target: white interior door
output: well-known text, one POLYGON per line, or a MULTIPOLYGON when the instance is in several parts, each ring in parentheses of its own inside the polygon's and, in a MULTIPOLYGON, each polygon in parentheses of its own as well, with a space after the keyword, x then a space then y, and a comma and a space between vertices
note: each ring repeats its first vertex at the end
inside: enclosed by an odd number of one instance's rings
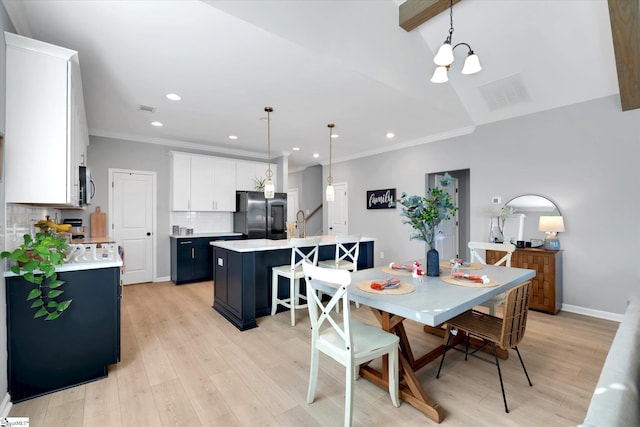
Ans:
POLYGON ((325 202, 328 207, 327 211, 328 219, 328 235, 348 234, 348 198, 347 183, 334 183, 334 189, 335 197, 333 202, 325 202))
POLYGON ((113 238, 124 250, 125 273, 121 276, 123 284, 151 282, 154 276, 155 221, 155 173, 140 171, 121 171, 109 170, 110 178, 112 183, 109 196, 112 215, 111 216, 110 232, 113 238))
MULTIPOLYGON (((439 234, 440 232, 445 239, 436 241, 436 248, 439 252, 440 260, 449 260, 455 258, 459 258, 459 233, 458 210, 450 221, 445 220, 440 223, 439 228, 439 234)), ((455 206, 459 206, 458 199, 458 179, 453 177, 451 179, 451 185, 445 188, 451 197, 455 206)), ((435 175, 436 188, 441 188, 440 181, 444 176, 442 175, 435 175)))

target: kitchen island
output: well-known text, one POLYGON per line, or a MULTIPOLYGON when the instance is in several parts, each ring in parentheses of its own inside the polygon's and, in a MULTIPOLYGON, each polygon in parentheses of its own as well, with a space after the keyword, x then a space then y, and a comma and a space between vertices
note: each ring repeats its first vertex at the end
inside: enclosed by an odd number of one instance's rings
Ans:
MULTIPOLYGON (((213 271, 214 289, 213 308, 241 331, 258 326, 255 318, 271 314, 271 267, 290 264, 291 246, 289 240, 249 239, 233 241, 215 241, 210 243, 213 247, 213 271)), ((360 251, 358 259, 358 269, 372 268, 374 264, 374 238, 363 237, 360 242, 360 251)), ((335 236, 320 236, 319 260, 335 259, 335 236)), ((281 279, 279 285, 281 296, 289 293, 288 281, 281 279)))

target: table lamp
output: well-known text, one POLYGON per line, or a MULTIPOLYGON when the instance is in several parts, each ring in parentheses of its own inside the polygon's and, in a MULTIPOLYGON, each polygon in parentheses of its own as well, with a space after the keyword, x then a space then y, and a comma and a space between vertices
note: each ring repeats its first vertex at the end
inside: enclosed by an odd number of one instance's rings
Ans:
POLYGON ((565 230, 564 224, 562 216, 539 216, 539 225, 538 227, 539 231, 544 231, 546 235, 544 242, 544 248, 550 250, 560 250, 560 243, 557 237, 557 232, 564 232, 565 230))

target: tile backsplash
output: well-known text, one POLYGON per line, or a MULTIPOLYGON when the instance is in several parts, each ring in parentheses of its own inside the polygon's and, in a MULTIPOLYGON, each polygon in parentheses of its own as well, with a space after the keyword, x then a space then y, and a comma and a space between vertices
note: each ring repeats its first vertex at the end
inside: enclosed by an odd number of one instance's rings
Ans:
POLYGON ((12 204, 7 204, 6 217, 6 223, 5 238, 6 250, 12 250, 18 246, 23 242, 23 235, 28 233, 32 234, 40 230, 35 229, 34 224, 49 215, 50 219, 57 222, 61 221, 61 212, 57 209, 24 205, 12 204))
POLYGON ((233 213, 229 212, 170 212, 170 226, 169 233, 172 233, 171 226, 176 225, 182 227, 193 228, 195 233, 222 232, 228 232, 233 231, 233 213))

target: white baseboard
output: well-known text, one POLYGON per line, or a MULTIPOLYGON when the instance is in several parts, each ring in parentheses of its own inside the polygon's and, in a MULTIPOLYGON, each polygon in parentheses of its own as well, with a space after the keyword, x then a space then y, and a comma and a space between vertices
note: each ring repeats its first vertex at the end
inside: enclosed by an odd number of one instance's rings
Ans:
POLYGON ((589 316, 614 321, 621 322, 624 316, 623 314, 614 313, 591 309, 572 305, 562 304, 562 310, 565 311, 589 316))
POLYGON ((0 417, 3 418, 8 416, 13 404, 11 402, 9 393, 6 393, 6 394, 0 406, 0 417))
POLYGON ((165 276, 167 277, 158 277, 153 281, 156 282, 162 282, 169 281, 171 280, 170 276, 165 276))

